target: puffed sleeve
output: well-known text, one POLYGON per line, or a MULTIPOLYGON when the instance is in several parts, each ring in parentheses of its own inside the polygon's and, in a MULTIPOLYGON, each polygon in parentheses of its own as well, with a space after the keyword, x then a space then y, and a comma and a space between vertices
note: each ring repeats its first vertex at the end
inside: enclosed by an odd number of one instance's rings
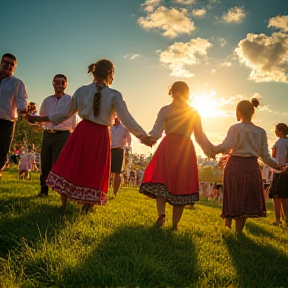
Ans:
POLYGON ((154 138, 158 139, 162 137, 163 129, 164 131, 165 114, 165 107, 162 107, 158 113, 155 123, 152 130, 148 133, 148 134, 154 138))
POLYGON ((49 119, 54 125, 58 125, 69 118, 75 113, 77 112, 77 94, 79 90, 80 89, 77 89, 74 94, 64 107, 60 109, 60 110, 53 114, 49 115, 49 119))
POLYGON ((223 143, 214 147, 214 149, 213 149, 215 154, 222 153, 227 153, 232 149, 234 149, 235 145, 238 141, 240 136, 239 131, 235 125, 233 126, 231 126, 228 131, 226 137, 223 142, 223 143))
POLYGON ((18 111, 25 110, 27 107, 27 101, 28 97, 25 85, 20 79, 17 86, 16 99, 17 112, 18 111))
POLYGON ((140 139, 147 136, 147 134, 143 129, 136 121, 132 116, 128 110, 127 106, 123 98, 121 93, 117 91, 115 91, 116 95, 115 94, 114 108, 123 123, 130 132, 136 137, 140 139))
POLYGON ((261 148, 261 152, 260 159, 266 164, 272 168, 276 168, 277 164, 277 162, 276 162, 271 158, 268 147, 268 144, 266 131, 263 131, 262 143, 261 148))

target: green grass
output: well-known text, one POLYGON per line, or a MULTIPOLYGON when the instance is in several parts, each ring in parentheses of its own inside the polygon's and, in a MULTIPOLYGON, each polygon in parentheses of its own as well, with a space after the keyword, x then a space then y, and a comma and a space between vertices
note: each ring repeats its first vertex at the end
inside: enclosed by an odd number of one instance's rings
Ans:
POLYGON ((171 221, 172 211, 171 206, 167 206, 167 223, 164 229, 157 229, 154 225, 157 215, 154 201, 138 193, 136 188, 122 188, 116 198, 109 196, 108 205, 96 207, 93 212, 86 215, 80 214, 81 206, 74 203, 69 203, 68 211, 64 212, 60 209, 60 196, 51 190, 47 198, 36 197, 39 191, 38 174, 34 173, 31 181, 22 181, 17 179, 17 170, 4 173, 0 186, 1 207, 0 217, 0 287, 144 287, 242 287, 265 288, 288 287, 288 227, 275 227, 271 225, 274 219, 271 202, 267 202, 268 218, 249 219, 242 239, 237 240, 233 232, 225 230, 220 219, 221 207, 219 202, 203 200, 196 204, 195 209, 186 208, 177 233, 171 230, 171 221))

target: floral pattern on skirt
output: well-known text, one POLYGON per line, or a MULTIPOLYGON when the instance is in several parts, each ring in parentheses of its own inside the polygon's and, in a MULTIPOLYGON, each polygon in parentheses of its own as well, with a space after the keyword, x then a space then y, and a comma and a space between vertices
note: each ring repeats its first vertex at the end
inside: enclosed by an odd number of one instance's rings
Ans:
POLYGON ((54 191, 58 192, 58 193, 66 195, 69 199, 75 201, 75 202, 88 203, 95 205, 95 204, 100 205, 105 205, 107 201, 106 194, 104 193, 100 190, 90 188, 82 187, 77 186, 73 184, 51 172, 50 171, 49 177, 47 181, 47 185, 51 187, 54 191))
POLYGON ((142 183, 140 187, 139 192, 149 197, 154 199, 158 196, 165 197, 167 202, 171 205, 191 205, 195 204, 195 201, 199 201, 199 193, 195 193, 186 195, 177 195, 170 193, 166 185, 159 183, 142 183))

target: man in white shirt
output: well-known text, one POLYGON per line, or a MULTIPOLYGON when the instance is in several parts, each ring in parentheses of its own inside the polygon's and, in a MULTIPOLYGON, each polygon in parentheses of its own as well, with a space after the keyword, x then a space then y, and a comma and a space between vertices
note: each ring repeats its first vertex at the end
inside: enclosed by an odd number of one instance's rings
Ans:
POLYGON ((27 106, 27 94, 25 84, 19 79, 14 76, 13 75, 17 65, 17 60, 15 56, 9 53, 7 53, 2 56, 0 70, 0 177, 1 175, 2 169, 6 162, 7 154, 8 153, 13 136, 14 126, 18 115, 25 115, 27 106))
MULTIPOLYGON (((41 190, 38 196, 48 196, 48 186, 46 185, 46 181, 49 173, 53 165, 56 161, 67 141, 71 133, 74 129, 76 125, 76 116, 74 113, 69 119, 59 124, 60 125, 55 125, 49 122, 44 122, 43 125, 44 130, 43 135, 43 139, 41 149, 41 171, 40 180, 41 190)), ((67 77, 62 74, 58 74, 54 76, 52 85, 54 89, 54 95, 49 96, 45 98, 40 108, 39 112, 40 116, 46 115, 53 114, 58 111, 66 105, 70 100, 71 96, 64 93, 67 86, 67 77)))
POLYGON ((111 172, 113 175, 113 191, 115 196, 117 195, 121 182, 121 176, 120 176, 122 168, 123 161, 124 155, 124 149, 125 147, 130 148, 131 142, 131 135, 127 129, 120 121, 119 117, 116 116, 114 119, 114 123, 115 124, 110 127, 111 139, 111 172))

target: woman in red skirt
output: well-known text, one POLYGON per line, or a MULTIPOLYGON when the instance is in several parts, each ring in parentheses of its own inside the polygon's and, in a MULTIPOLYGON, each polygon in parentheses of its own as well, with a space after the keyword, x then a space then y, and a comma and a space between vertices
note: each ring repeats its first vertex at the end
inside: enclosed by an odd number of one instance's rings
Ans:
POLYGON ((108 191, 108 186, 110 171, 110 154, 111 148, 110 133, 108 127, 112 124, 113 114, 117 113, 128 130, 145 144, 151 146, 151 141, 145 131, 141 128, 128 111, 126 104, 120 92, 109 87, 113 80, 114 72, 114 67, 113 63, 106 59, 101 59, 97 63, 91 64, 88 68, 88 73, 92 73, 94 77, 93 83, 83 86, 76 90, 70 102, 62 109, 53 115, 43 116, 28 116, 29 121, 45 122, 49 121, 56 125, 67 119, 76 112, 83 119, 76 127, 62 151, 58 159, 52 168, 47 180, 47 184, 61 195, 62 205, 66 209, 68 199, 83 203, 83 210, 87 212, 96 204, 106 204, 106 195, 108 191))
POLYGON ((199 200, 199 188, 198 171, 195 151, 193 143, 190 137, 193 132, 195 134, 195 138, 205 153, 211 155, 212 145, 208 140, 202 129, 201 118, 195 109, 189 106, 187 102, 189 98, 189 87, 185 82, 177 81, 172 86, 169 92, 173 99, 171 104, 166 106, 162 107, 158 114, 155 124, 152 130, 149 134, 155 142, 162 137, 162 133, 165 129, 165 136, 161 142, 151 161, 146 168, 141 186, 139 192, 155 199, 159 218, 156 223, 159 226, 163 226, 165 222, 165 207, 167 202, 173 206, 173 229, 177 230, 185 205, 192 204, 199 200))
POLYGON ((225 225, 231 229, 232 219, 235 219, 236 225, 236 231, 237 237, 241 235, 248 217, 266 217, 266 207, 261 173, 259 165, 257 161, 259 157, 264 163, 273 168, 278 169, 284 168, 276 163, 269 155, 266 131, 262 128, 257 126, 252 123, 252 117, 255 111, 254 107, 258 107, 259 102, 255 97, 251 101, 243 100, 238 103, 236 109, 236 115, 238 123, 230 127, 226 137, 222 144, 214 147, 215 154, 221 153, 229 153, 227 163, 224 170, 223 185, 223 205, 221 217, 225 219, 225 225))

